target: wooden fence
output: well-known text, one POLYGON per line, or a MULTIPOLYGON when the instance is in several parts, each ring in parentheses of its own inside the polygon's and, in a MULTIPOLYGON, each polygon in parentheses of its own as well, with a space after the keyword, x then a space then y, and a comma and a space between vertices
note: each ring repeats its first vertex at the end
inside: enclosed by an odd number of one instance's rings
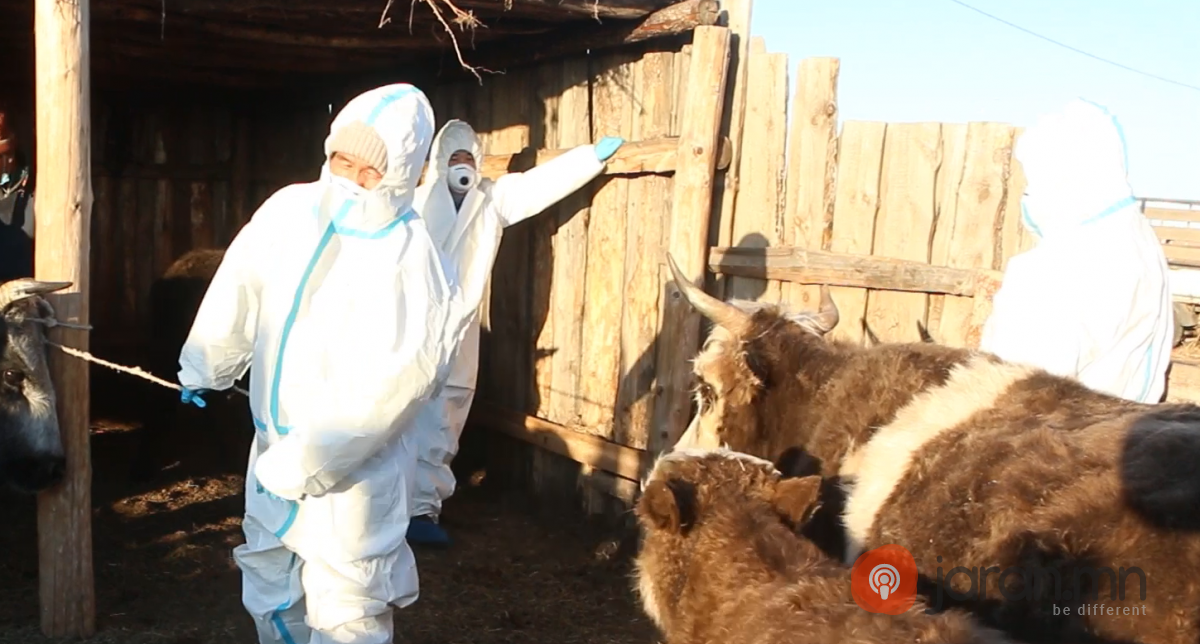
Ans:
MULTIPOLYGON (((489 461, 495 466, 501 452, 535 490, 574 489, 577 481, 627 500, 632 497, 647 456, 684 427, 691 404, 685 385, 669 388, 663 383, 687 378, 687 348, 698 346, 698 318, 664 296, 669 282, 662 251, 669 247, 698 280, 703 274, 714 170, 729 163, 731 148, 717 137, 730 30, 703 26, 681 50, 576 57, 486 79, 482 88, 472 80, 431 90, 438 119, 464 118, 482 135, 486 155, 505 155, 531 149, 565 149, 612 135, 625 138, 629 147, 661 140, 672 153, 645 167, 613 170, 529 221, 506 230, 492 279, 490 300, 486 308, 478 400, 472 416, 473 426, 486 426, 540 448, 490 445, 489 461), (674 337, 667 350, 660 339, 674 337)), ((592 508, 607 504, 602 494, 588 494, 592 508)))
MULTIPOLYGON (((602 179, 534 220, 507 230, 493 277, 474 426, 486 426, 547 449, 513 454, 535 489, 572 488, 567 479, 580 473, 594 486, 629 501, 650 458, 677 437, 689 417, 688 370, 699 340, 674 295, 664 264, 667 249, 698 279, 697 260, 707 255, 707 267, 723 278, 709 285, 724 296, 815 307, 818 283, 831 283, 843 318, 834 335, 861 341, 864 320, 881 340, 916 339, 920 321, 942 342, 960 345, 975 343, 1006 259, 1029 245, 1019 220, 1022 175, 1010 155, 1017 128, 997 123, 946 124, 848 122, 838 131, 836 58, 805 59, 789 84, 787 56, 768 52, 762 38, 745 38, 750 3, 726 3, 730 32, 738 35, 718 98, 723 105, 720 134, 732 142, 730 164, 707 183, 660 175, 602 179), (712 207, 702 216, 680 194, 711 193, 712 207), (789 119, 788 95, 795 92, 789 119)), ((566 147, 616 133, 631 141, 680 135, 702 99, 688 92, 687 79, 696 77, 694 44, 677 53, 607 56, 545 65, 532 72, 486 80, 483 101, 474 83, 438 89, 435 106, 439 115, 469 120, 485 137, 488 154, 511 153, 529 146, 566 147)))
POLYGON ((710 268, 724 276, 724 297, 783 302, 800 309, 816 306, 817 284, 828 283, 842 316, 833 336, 862 342, 865 323, 883 341, 918 340, 918 320, 940 341, 957 346, 975 345, 998 276, 1008 258, 1028 248, 1031 240, 1019 218, 1023 179, 1011 149, 1020 129, 1000 123, 895 123, 848 121, 838 128, 836 87, 841 65, 836 58, 811 58, 799 62, 794 80, 790 138, 784 150, 788 84, 786 55, 769 53, 761 38, 750 39, 746 75, 747 115, 739 139, 743 151, 737 195, 724 203, 718 226, 722 236, 709 258, 710 268))

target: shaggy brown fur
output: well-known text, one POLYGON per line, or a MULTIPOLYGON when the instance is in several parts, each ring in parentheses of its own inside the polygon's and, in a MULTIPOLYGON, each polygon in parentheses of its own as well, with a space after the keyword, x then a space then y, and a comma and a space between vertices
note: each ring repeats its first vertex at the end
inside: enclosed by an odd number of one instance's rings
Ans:
MULTIPOLYGON (((1024 638, 1067 636, 1079 627, 1103 637, 1157 644, 1194 644, 1200 640, 1200 507, 1200 408, 1192 405, 1142 405, 1093 391, 1076 382, 970 350, 919 343, 858 347, 821 338, 831 325, 814 329, 812 313, 790 316, 773 307, 757 306, 752 313, 730 312, 732 307, 701 294, 677 275, 677 284, 704 315, 721 320, 694 363, 702 409, 681 445, 706 434, 735 450, 775 459, 788 447, 800 446, 820 461, 822 474, 845 486, 845 509, 833 484, 826 489, 830 507, 845 520, 850 560, 863 550, 894 542, 909 549, 927 578, 946 577, 952 568, 1054 570, 1062 576, 1062 592, 1020 597, 1019 574, 1007 576, 1008 602, 998 589, 999 570, 991 571, 979 596, 1003 606, 989 616, 1024 638), (1112 578, 1102 571, 1099 584, 1077 586, 1074 573, 1080 567, 1110 567, 1118 583, 1125 573, 1125 594, 1110 597, 1112 578), (1132 566, 1144 571, 1148 583, 1143 600, 1138 573, 1127 573, 1132 566), (1079 617, 1080 606, 1104 603, 1104 608, 1079 617), (1071 607, 1071 618, 1053 611, 1071 607), (1137 606, 1139 615, 1121 614, 1137 606)), ((967 590, 971 581, 962 573, 948 580, 952 588, 967 590)), ((823 538, 838 532, 826 513, 823 538)), ((830 303, 822 318, 837 320, 830 303)))
POLYGON ((770 462, 719 449, 711 452, 673 453, 657 462, 636 509, 644 540, 637 559, 638 589, 646 610, 663 631, 667 644, 781 644, 793 642, 839 643, 1006 642, 999 633, 977 626, 967 615, 955 612, 928 615, 922 602, 897 617, 870 613, 855 605, 850 590, 850 571, 824 555, 816 546, 795 534, 794 528, 814 511, 820 480, 817 476, 783 479, 770 462))
MULTIPOLYGON (((142 435, 134 461, 132 475, 137 480, 152 478, 165 465, 178 460, 187 471, 207 474, 243 472, 246 465, 246 446, 254 431, 245 396, 235 392, 210 392, 204 398, 207 404, 203 410, 179 403, 178 394, 155 387, 153 391, 147 390, 142 435)), ((179 368, 179 355, 207 289, 224 256, 224 249, 197 249, 180 256, 150 288, 150 371, 161 378, 175 382, 179 368)), ((246 387, 248 375, 238 385, 246 387)))

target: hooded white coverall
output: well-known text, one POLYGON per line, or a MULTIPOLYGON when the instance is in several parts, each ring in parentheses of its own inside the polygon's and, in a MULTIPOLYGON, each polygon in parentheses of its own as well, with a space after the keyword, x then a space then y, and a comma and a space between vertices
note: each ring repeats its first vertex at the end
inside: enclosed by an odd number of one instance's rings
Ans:
POLYGON ((448 185, 449 159, 456 150, 466 150, 472 154, 477 168, 482 168, 483 156, 479 138, 468 123, 452 119, 442 127, 434 141, 426 177, 417 190, 414 206, 460 279, 465 309, 471 317, 465 336, 452 359, 452 370, 439 402, 443 412, 438 425, 421 425, 417 439, 419 461, 412 511, 413 516, 439 516, 442 504, 455 490, 455 480, 450 467, 475 393, 479 355, 480 323, 478 312, 500 245, 503 229, 535 216, 585 185, 602 172, 606 164, 597 158, 595 144, 583 145, 525 172, 506 174, 494 181, 465 170, 454 178, 466 178, 468 190, 457 210, 448 185))
POLYGON ((1022 201, 1023 223, 1040 239, 1034 248, 1010 259, 981 338, 981 348, 1004 359, 1035 365, 1055 374, 1076 378, 1090 388, 1136 401, 1157 403, 1163 396, 1173 334, 1173 314, 1167 264, 1159 239, 1140 211, 1128 183, 1125 144, 1119 124, 1103 107, 1077 99, 1058 112, 1042 117, 1018 139, 1014 153, 1024 168, 1028 186, 1022 201))
POLYGON ((318 181, 284 187, 269 198, 233 240, 205 296, 180 357, 179 383, 186 388, 220 390, 230 387, 251 365, 250 404, 257 431, 250 453, 246 483, 245 542, 232 553, 243 574, 243 603, 256 623, 260 644, 390 643, 393 635, 392 605, 406 607, 419 597, 415 559, 405 539, 415 458, 412 427, 437 420, 432 402, 449 372, 449 350, 465 330, 443 260, 410 204, 433 135, 434 116, 424 93, 404 83, 374 89, 351 100, 332 122, 331 133, 356 119, 374 127, 387 149, 387 168, 379 185, 371 191, 330 173, 327 160, 318 181))

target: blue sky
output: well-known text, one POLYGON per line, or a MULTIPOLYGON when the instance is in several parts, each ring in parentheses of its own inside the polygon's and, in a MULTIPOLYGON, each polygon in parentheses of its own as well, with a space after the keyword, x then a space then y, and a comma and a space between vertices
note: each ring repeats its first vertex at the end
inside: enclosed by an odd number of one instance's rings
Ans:
MULTIPOLYGON (((751 32, 764 38, 769 51, 788 54, 789 73, 793 78, 800 59, 827 55, 840 58, 839 107, 841 120, 970 122, 991 120, 1029 127, 1040 113, 1054 110, 1072 98, 1083 97, 1106 106, 1119 118, 1128 143, 1129 177, 1136 197, 1200 200, 1200 92, 1127 71, 1047 42, 947 0, 833 0, 825 3, 799 0, 754 0, 751 32)), ((961 0, 974 7, 1049 38, 1121 64, 1200 88, 1200 0, 961 0)))

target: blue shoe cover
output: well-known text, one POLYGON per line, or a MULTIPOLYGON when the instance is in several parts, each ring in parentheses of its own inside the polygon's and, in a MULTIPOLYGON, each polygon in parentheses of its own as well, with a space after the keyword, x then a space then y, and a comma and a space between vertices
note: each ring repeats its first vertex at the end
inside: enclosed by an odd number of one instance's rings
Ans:
POLYGON ((415 517, 410 521, 406 538, 412 544, 446 546, 450 543, 449 536, 442 527, 426 516, 415 517))

